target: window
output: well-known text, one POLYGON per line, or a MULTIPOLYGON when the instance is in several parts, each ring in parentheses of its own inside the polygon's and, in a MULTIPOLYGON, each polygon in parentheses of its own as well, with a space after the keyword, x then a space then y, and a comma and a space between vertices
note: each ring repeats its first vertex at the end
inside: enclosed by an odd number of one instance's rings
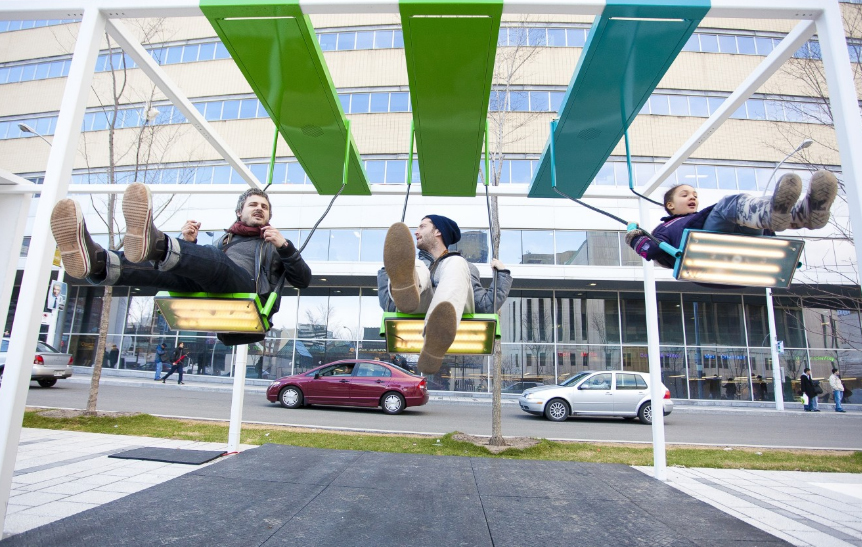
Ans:
POLYGON ((586 380, 585 382, 580 385, 579 389, 586 390, 610 390, 612 383, 612 373, 602 373, 594 375, 586 380))
POLYGON ((358 363, 355 369, 355 377, 391 377, 391 371, 386 367, 382 365, 374 363, 358 363))
POLYGON ((639 375, 630 373, 618 373, 616 375, 616 390, 631 390, 646 389, 646 383, 639 375))

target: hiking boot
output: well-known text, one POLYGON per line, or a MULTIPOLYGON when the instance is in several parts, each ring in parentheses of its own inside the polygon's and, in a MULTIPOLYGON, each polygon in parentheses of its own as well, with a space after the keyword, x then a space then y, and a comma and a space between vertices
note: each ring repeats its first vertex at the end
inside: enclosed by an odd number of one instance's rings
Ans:
POLYGON ((420 306, 420 293, 415 272, 416 250, 413 236, 405 223, 396 223, 391 226, 387 232, 384 244, 384 266, 390 281, 390 295, 398 311, 410 314, 420 306))
POLYGON ((124 241, 124 255, 130 261, 136 263, 147 261, 159 261, 165 258, 167 246, 164 234, 157 229, 153 222, 153 209, 151 192, 145 184, 139 183, 133 183, 125 190, 122 207, 126 223, 126 233, 124 241))
POLYGON ((72 199, 62 199, 54 206, 51 216, 51 229, 60 251, 62 263, 65 270, 72 277, 80 279, 104 276, 106 269, 107 252, 93 241, 87 230, 80 205, 72 199))
POLYGON ((794 206, 791 212, 792 217, 791 228, 797 228, 819 229, 825 227, 829 220, 831 206, 837 196, 838 184, 836 177, 830 172, 825 170, 820 170, 813 174, 810 181, 808 191, 804 199, 794 206))
POLYGON ((737 223, 742 226, 758 229, 768 229, 776 232, 785 230, 790 227, 792 218, 791 212, 799 197, 802 187, 801 179, 796 174, 788 174, 781 177, 776 186, 771 198, 761 197, 755 197, 745 194, 739 194, 737 210, 737 223))
POLYGON ((417 363, 418 370, 425 374, 433 374, 439 371, 446 353, 454 341, 456 336, 459 317, 453 305, 448 302, 442 302, 433 309, 426 319, 424 338, 424 344, 417 363))

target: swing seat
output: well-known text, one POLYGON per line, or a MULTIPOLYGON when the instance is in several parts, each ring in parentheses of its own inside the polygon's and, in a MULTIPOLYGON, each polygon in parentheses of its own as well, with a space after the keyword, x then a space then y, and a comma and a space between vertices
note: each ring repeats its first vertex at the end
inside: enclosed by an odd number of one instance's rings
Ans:
POLYGON ((267 299, 266 303, 262 305, 259 296, 254 293, 208 293, 204 292, 192 293, 166 292, 158 292, 154 298, 155 302, 169 326, 173 330, 200 331, 220 333, 255 333, 263 335, 272 327, 270 319, 273 307, 278 297, 278 291, 273 291, 267 299))
POLYGON ((673 276, 678 280, 713 284, 758 287, 785 288, 790 285, 796 269, 802 265, 799 259, 805 243, 798 239, 730 234, 686 229, 683 233, 681 254, 677 257, 673 276))
MULTIPOLYGON (((463 314, 454 342, 446 354, 467 355, 489 355, 494 352, 494 341, 501 338, 499 315, 495 314, 463 314)), ((421 314, 406 314, 398 312, 384 312, 379 336, 386 338, 386 351, 390 353, 420 353, 424 342, 423 334, 425 315, 421 314)))

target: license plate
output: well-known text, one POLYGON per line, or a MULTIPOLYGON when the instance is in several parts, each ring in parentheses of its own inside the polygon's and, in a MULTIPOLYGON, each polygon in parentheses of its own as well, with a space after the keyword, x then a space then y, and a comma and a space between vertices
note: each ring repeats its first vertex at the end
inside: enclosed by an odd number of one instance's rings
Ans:
POLYGON ((64 376, 64 372, 62 371, 55 371, 54 376, 60 377, 64 376))

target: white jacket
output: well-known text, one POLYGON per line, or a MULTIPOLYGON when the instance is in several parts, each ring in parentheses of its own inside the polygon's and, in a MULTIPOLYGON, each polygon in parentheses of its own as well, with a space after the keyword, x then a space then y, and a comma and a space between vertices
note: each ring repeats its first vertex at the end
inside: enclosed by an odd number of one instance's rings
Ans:
POLYGON ((833 391, 845 391, 841 380, 838 375, 833 373, 829 378, 829 383, 833 391))

